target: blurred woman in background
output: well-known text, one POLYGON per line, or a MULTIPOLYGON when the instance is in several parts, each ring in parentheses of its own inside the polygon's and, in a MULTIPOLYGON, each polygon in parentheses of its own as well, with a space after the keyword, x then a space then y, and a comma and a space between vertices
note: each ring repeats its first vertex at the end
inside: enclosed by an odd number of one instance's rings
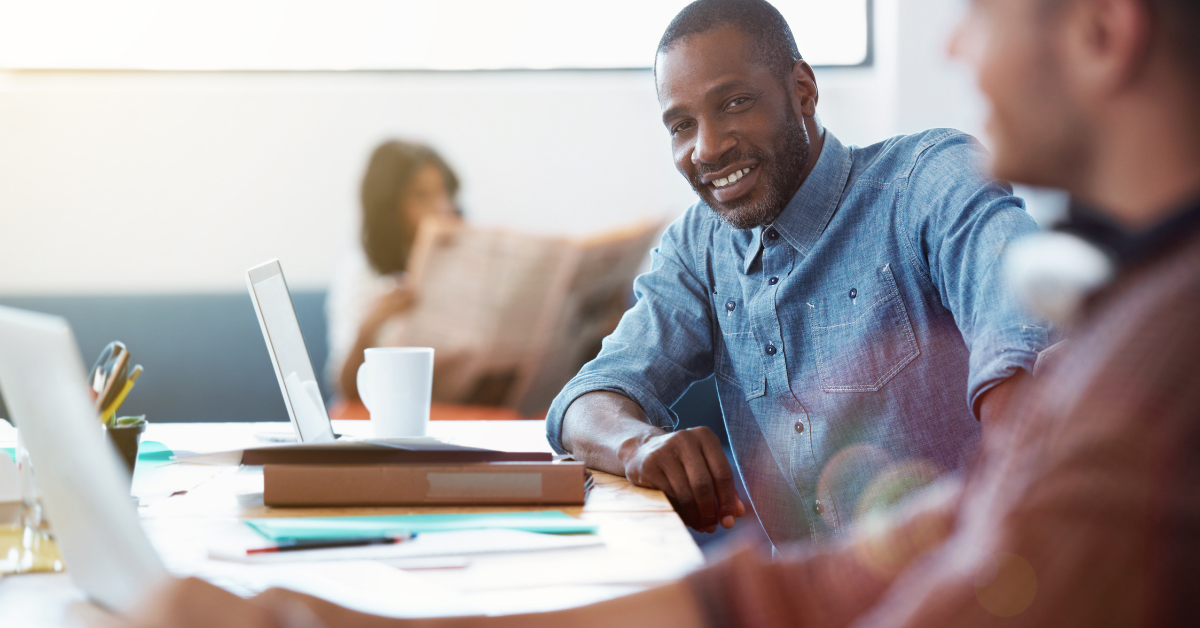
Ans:
POLYGON ((462 216, 454 201, 459 185, 458 178, 441 157, 428 146, 393 140, 380 145, 371 156, 361 187, 362 228, 361 237, 362 248, 351 253, 340 263, 332 281, 326 305, 329 334, 328 377, 348 400, 358 399, 356 376, 366 348, 377 346, 380 332, 389 321, 415 304, 415 294, 404 278, 420 220, 431 216, 456 217, 462 216))

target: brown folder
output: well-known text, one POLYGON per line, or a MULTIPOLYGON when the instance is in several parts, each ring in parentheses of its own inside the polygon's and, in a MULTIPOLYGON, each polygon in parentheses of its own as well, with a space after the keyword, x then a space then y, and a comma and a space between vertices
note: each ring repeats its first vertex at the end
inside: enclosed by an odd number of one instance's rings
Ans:
POLYGON ((382 506, 511 504, 534 505, 578 505, 584 503, 592 479, 580 462, 486 462, 463 464, 444 463, 426 464, 264 464, 264 503, 269 506, 382 506))
POLYGON ((553 458, 552 454, 545 452, 506 452, 438 443, 391 442, 382 440, 353 441, 311 444, 301 444, 252 448, 244 450, 241 463, 247 465, 286 464, 387 464, 474 463, 507 461, 550 462, 553 458))

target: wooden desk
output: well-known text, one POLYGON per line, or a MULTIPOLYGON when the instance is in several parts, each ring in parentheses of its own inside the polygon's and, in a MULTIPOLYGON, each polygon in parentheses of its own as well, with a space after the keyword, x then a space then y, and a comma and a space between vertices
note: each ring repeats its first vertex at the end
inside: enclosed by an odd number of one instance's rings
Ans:
MULTIPOLYGON (((596 485, 584 506, 556 509, 598 524, 605 546, 543 552, 475 555, 465 568, 407 571, 440 596, 446 613, 479 612, 498 614, 572 607, 628 593, 679 577, 703 564, 703 556, 661 492, 635 487, 622 478, 597 472, 596 485)), ((526 510, 534 508, 502 507, 327 508, 323 509, 269 508, 261 505, 262 475, 253 468, 213 467, 191 464, 171 464, 148 473, 140 469, 133 490, 140 497, 143 526, 170 569, 176 573, 233 574, 252 567, 208 559, 208 544, 248 517, 313 516, 526 510)), ((68 573, 11 576, 0 580, 0 623, 6 628, 63 625, 65 608, 83 596, 71 585, 68 573)), ((430 424, 430 434, 462 444, 509 450, 548 450, 541 421, 448 421, 430 424)), ((177 450, 212 451, 256 445, 255 433, 288 429, 287 424, 152 424, 144 437, 177 450)), ((336 563, 294 563, 321 577, 339 578, 336 563)), ((343 434, 368 435, 369 422, 337 421, 334 429, 343 434)))

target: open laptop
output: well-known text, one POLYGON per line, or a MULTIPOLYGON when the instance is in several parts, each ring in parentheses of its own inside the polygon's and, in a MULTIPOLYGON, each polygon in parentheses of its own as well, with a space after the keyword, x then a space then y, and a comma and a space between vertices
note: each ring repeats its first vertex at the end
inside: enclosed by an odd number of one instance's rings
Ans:
MULTIPOLYGON (((379 439, 344 438, 335 433, 321 394, 280 263, 276 259, 247 270, 247 284, 289 415, 300 444, 292 449, 305 449, 309 452, 321 451, 325 455, 338 451, 342 454, 351 450, 357 461, 383 461, 379 458, 371 458, 367 449, 375 448, 373 453, 380 454, 379 448, 408 451, 441 452, 445 462, 520 461, 551 461, 551 456, 544 452, 505 452, 455 445, 429 436, 379 439)), ((288 447, 270 446, 273 455, 262 454, 263 448, 245 451, 243 462, 247 464, 266 464, 269 458, 281 464, 285 459, 295 461, 287 451, 288 447)), ((275 435, 258 434, 259 439, 278 440, 275 435)), ((313 461, 302 454, 304 460, 313 461)))
POLYGON ((85 369, 67 320, 0 306, 0 391, 30 455, 42 502, 54 531, 56 543, 70 570, 72 580, 94 600, 116 611, 128 611, 148 589, 167 578, 167 570, 140 527, 138 514, 129 499, 129 476, 115 450, 105 442, 99 418, 88 396, 85 369))
POLYGON ((288 287, 279 261, 274 259, 246 271, 247 284, 289 415, 299 441, 305 443, 331 442, 336 439, 300 328, 288 287))

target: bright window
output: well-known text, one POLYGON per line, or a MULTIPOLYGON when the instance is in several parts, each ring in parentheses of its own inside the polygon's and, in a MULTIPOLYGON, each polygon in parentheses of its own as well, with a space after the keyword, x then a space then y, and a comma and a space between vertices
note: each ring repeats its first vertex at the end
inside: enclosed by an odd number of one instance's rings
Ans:
MULTIPOLYGON (((661 32, 686 0, 370 0, 0 0, 0 69, 279 70, 397 70, 584 69, 649 67, 661 32)), ((814 65, 859 65, 869 60, 868 0, 777 0, 775 4, 789 21, 803 55, 814 65)))

